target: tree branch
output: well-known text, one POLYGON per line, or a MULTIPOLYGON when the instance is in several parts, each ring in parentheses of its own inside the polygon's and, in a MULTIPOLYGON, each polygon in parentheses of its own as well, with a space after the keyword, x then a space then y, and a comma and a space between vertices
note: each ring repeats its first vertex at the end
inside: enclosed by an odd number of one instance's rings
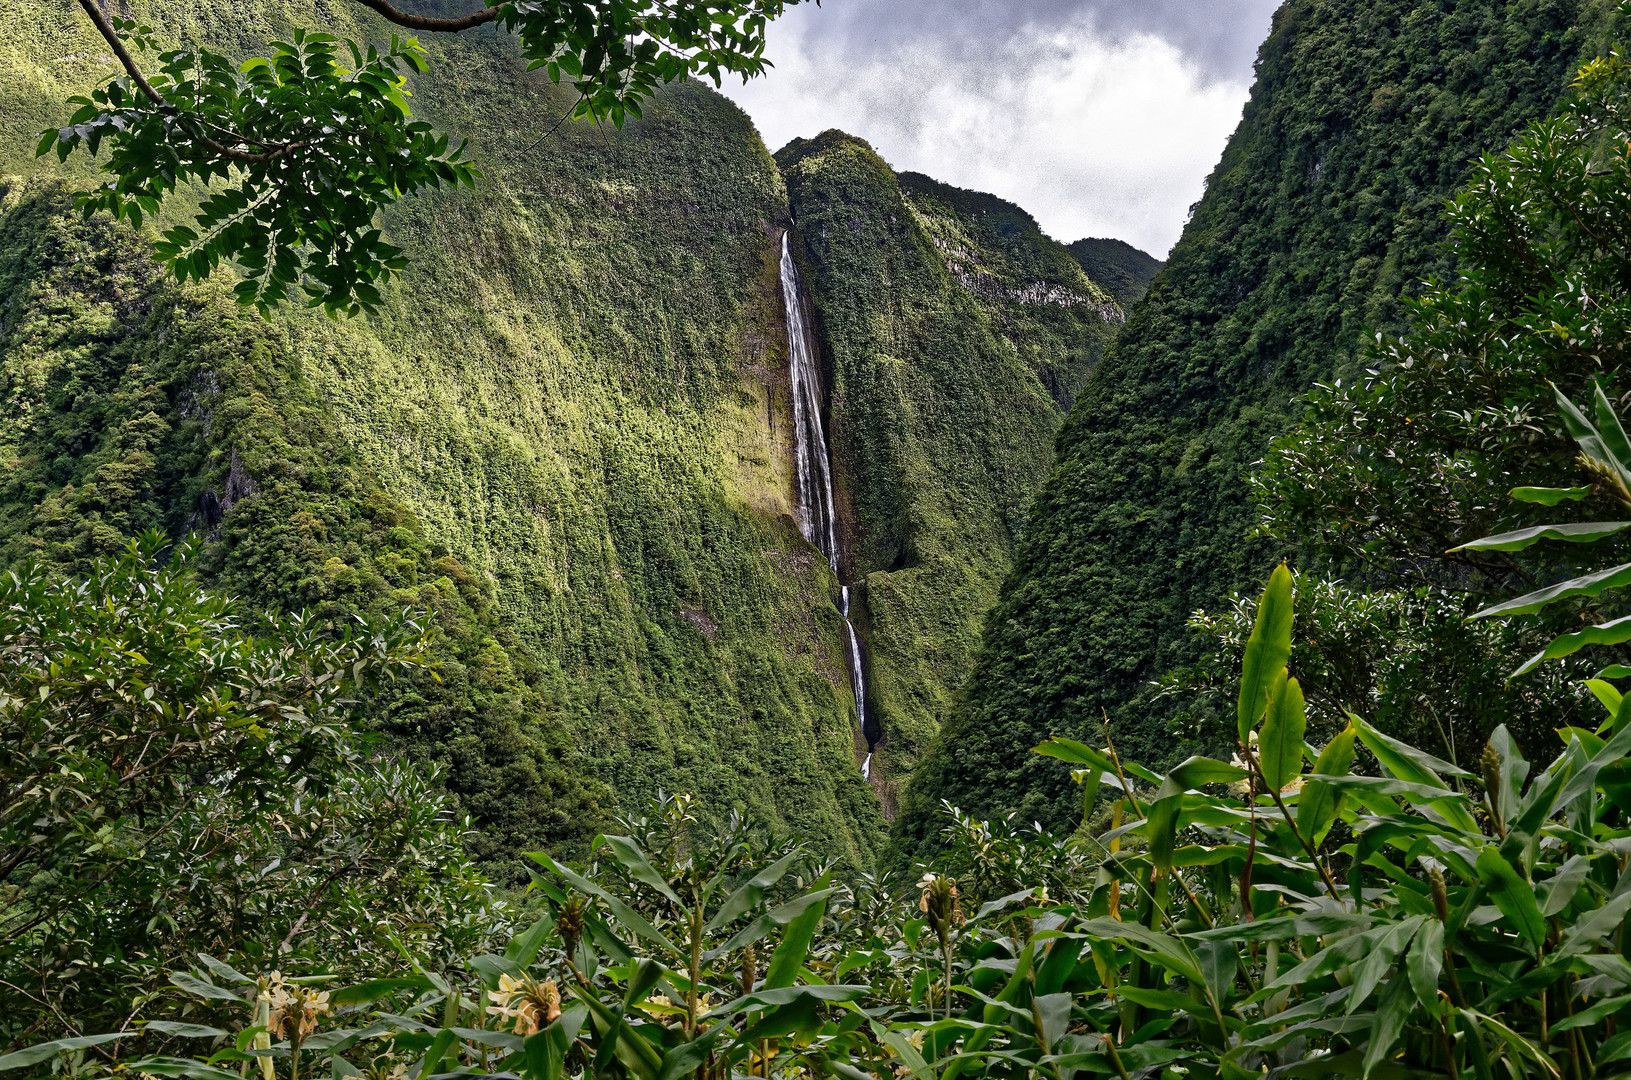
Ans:
MULTIPOLYGON (((79 0, 80 5, 114 53, 130 78, 144 96, 161 109, 180 113, 143 75, 117 33, 103 14, 95 0, 79 0)), ((203 134, 196 134, 195 138, 218 156, 242 164, 264 164, 286 157, 309 145, 309 141, 286 143, 264 153, 249 153, 219 142, 203 134)), ((372 6, 372 0, 358 0, 372 6)))
POLYGON ((161 108, 172 108, 169 102, 150 84, 137 66, 118 35, 94 0, 79 0, 81 6, 110 47, 132 80, 145 96, 161 108))
POLYGON ((354 0, 359 4, 373 11, 389 21, 409 29, 431 32, 459 32, 494 21, 508 4, 507 0, 462 17, 450 18, 428 18, 401 11, 384 0, 354 0))

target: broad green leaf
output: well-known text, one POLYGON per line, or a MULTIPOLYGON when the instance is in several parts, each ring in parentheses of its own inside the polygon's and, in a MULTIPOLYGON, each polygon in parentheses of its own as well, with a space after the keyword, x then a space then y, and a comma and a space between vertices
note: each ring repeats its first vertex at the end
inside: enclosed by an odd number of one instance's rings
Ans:
POLYGON ((1372 1072, 1392 1051, 1397 1043, 1412 1009, 1413 998, 1409 982, 1404 979, 1393 979, 1385 988, 1378 1006, 1364 1057, 1363 1076, 1369 1077, 1372 1072))
POLYGON ((172 972, 170 979, 172 984, 195 995, 209 999, 240 1002, 245 1000, 238 994, 186 972, 172 972))
POLYGON ((1342 800, 1342 792, 1317 779, 1319 775, 1344 776, 1350 772, 1355 758, 1356 729, 1351 723, 1332 739, 1320 753, 1313 766, 1313 773, 1300 793, 1296 814, 1296 826, 1299 833, 1317 850, 1335 822, 1342 800))
POLYGON ((1547 1076, 1560 1080, 1561 1074, 1555 1062, 1531 1042, 1498 1019, 1470 1009, 1464 1009, 1459 1012, 1471 1020, 1474 1025, 1489 1031, 1503 1042, 1518 1056, 1528 1060, 1541 1068, 1547 1076))
POLYGON ((1163 871, 1170 870, 1172 863, 1178 816, 1182 803, 1182 795, 1174 795, 1156 800, 1148 806, 1143 832, 1148 843, 1149 856, 1156 867, 1163 871))
POLYGON ((1266 708, 1270 684, 1289 661, 1294 613, 1292 574, 1283 562, 1271 575, 1257 609, 1253 630, 1245 647, 1237 719, 1239 740, 1244 744, 1266 708))
MULTIPOLYGON (((1361 743, 1374 754, 1388 772, 1402 781, 1449 790, 1439 774, 1444 773, 1465 778, 1472 778, 1467 771, 1378 731, 1363 721, 1355 719, 1354 723, 1361 743)), ((1481 830, 1469 810, 1458 803, 1440 803, 1434 807, 1451 824, 1467 833, 1477 835, 1481 830)))
POLYGON ((803 894, 758 917, 740 930, 722 945, 704 954, 708 960, 734 952, 765 937, 777 926, 786 926, 805 915, 812 906, 824 905, 835 890, 828 888, 803 894))
POLYGON ((1055 758, 1070 763, 1095 767, 1105 772, 1115 773, 1114 761, 1104 752, 1077 741, 1054 736, 1032 749, 1034 753, 1055 758))
POLYGON ((765 990, 789 986, 796 980, 807 959, 814 933, 825 913, 828 880, 826 875, 816 883, 819 889, 807 895, 820 897, 786 924, 782 940, 772 954, 763 982, 765 990))
POLYGON ((1306 711, 1304 698, 1298 679, 1290 678, 1282 682, 1275 680, 1273 693, 1268 702, 1257 748, 1258 764, 1270 789, 1277 793, 1301 774, 1304 737, 1306 733, 1306 711))
POLYGON ((551 915, 545 914, 524 931, 514 937, 504 950, 504 957, 523 969, 532 963, 549 931, 553 928, 554 920, 551 915))
POLYGON ((1478 611, 1468 617, 1473 619, 1524 614, 1531 614, 1560 599, 1579 597, 1594 597, 1606 590, 1620 588, 1631 583, 1631 562, 1593 572, 1552 585, 1478 611))
POLYGON ((336 1008, 349 1005, 370 1004, 393 992, 400 990, 426 990, 432 987, 430 980, 423 976, 378 979, 333 991, 330 997, 330 1005, 336 1008))
POLYGON ((1578 543, 1591 543, 1631 527, 1631 521, 1619 522, 1589 522, 1535 526, 1479 539, 1449 550, 1450 553, 1475 550, 1508 551, 1523 550, 1543 540, 1559 540, 1578 543))
POLYGON ((590 1016, 613 1056, 639 1080, 656 1080, 662 1068, 662 1055, 625 1021, 620 1010, 614 1011, 592 995, 580 999, 590 1012, 590 1016))
POLYGON ((631 837, 604 835, 599 838, 601 844, 607 848, 619 864, 635 879, 657 890, 684 912, 685 906, 663 875, 652 865, 647 856, 631 837))
POLYGON ((1610 1016, 1631 1004, 1631 995, 1624 995, 1600 1001, 1552 1024, 1549 1030, 1553 1033, 1583 1027, 1589 1028, 1594 1027, 1610 1016))
POLYGON ((1204 975, 1198 958, 1183 940, 1150 929, 1138 923, 1124 922, 1108 918, 1087 919, 1074 929, 1078 932, 1101 939, 1121 940, 1138 950, 1145 953, 1172 972, 1199 985, 1205 985, 1204 975))
POLYGON ((1477 858, 1476 867, 1481 879, 1488 887, 1490 897, 1509 921, 1513 929, 1529 940, 1531 945, 1538 948, 1545 938, 1546 925, 1532 888, 1504 857, 1494 845, 1484 848, 1477 858))
POLYGON ((1619 418, 1601 385, 1594 380, 1593 394, 1597 435, 1605 449, 1618 467, 1622 476, 1631 477, 1631 447, 1619 418))
POLYGON ((204 953, 196 953, 196 957, 202 964, 217 976, 236 982, 253 986, 257 981, 214 957, 204 953))
MULTIPOLYGON (((135 1034, 135 1032, 119 1032, 57 1040, 38 1044, 4 1055, 0 1055, 0 1072, 37 1064, 60 1054, 99 1045, 135 1034)), ((240 1080, 234 1076, 231 1080, 240 1080)))
POLYGON ((706 925, 705 929, 710 932, 729 924, 733 920, 751 910, 763 900, 764 896, 787 872, 799 856, 800 852, 795 851, 789 853, 752 877, 733 892, 706 925))
POLYGON ((580 891, 601 899, 619 923, 674 956, 684 957, 684 952, 647 920, 614 895, 543 853, 529 853, 529 857, 533 859, 580 891))
POLYGON ((1549 506, 1554 506, 1566 500, 1575 501, 1583 499, 1590 494, 1592 488, 1588 485, 1576 487, 1562 488, 1540 487, 1515 487, 1509 493, 1510 497, 1518 501, 1549 506))
POLYGON ((1423 921, 1407 955, 1406 968, 1409 980, 1420 1004, 1428 1009, 1437 1001, 1439 980, 1442 968, 1444 933, 1444 925, 1435 918, 1429 918, 1423 921))
POLYGON ((1235 782, 1249 775, 1247 770, 1215 759, 1199 756, 1191 756, 1169 772, 1155 796, 1157 800, 1210 784, 1235 782))
POLYGON ((1549 917, 1559 914, 1568 906, 1590 870, 1590 861, 1583 856, 1575 855, 1565 862, 1549 880, 1540 883, 1537 890, 1543 915, 1549 917))
POLYGON ((1514 671, 1512 677, 1516 678, 1532 671, 1545 661, 1569 656, 1589 645, 1617 645, 1631 640, 1631 616, 1624 616, 1605 623, 1592 625, 1580 631, 1561 635, 1555 638, 1540 652, 1531 657, 1514 671))
POLYGON ((1368 946, 1368 952, 1353 969, 1353 982, 1346 999, 1345 1012, 1351 1015, 1368 1000, 1372 992, 1393 969, 1400 955, 1417 933, 1425 916, 1416 916, 1396 923, 1388 924, 1366 932, 1363 936, 1368 946))
POLYGON ((1564 934, 1553 956, 1560 959, 1594 951, 1622 926, 1631 908, 1631 891, 1611 898, 1602 906, 1583 913, 1564 934))
POLYGON ((1611 717, 1616 716, 1624 697, 1619 690, 1610 683, 1601 679, 1586 680, 1586 686, 1605 708, 1611 717))
POLYGON ((232 1034, 222 1029, 203 1025, 172 1021, 156 1020, 143 1023, 143 1033, 156 1033, 185 1038, 227 1038, 232 1034))

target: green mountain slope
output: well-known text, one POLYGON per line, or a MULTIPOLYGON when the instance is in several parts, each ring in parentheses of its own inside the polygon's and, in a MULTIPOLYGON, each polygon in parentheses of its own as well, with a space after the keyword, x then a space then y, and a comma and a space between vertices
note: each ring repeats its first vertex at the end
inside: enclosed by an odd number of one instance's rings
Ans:
POLYGON ((1110 238, 1086 238, 1071 243, 1068 248, 1090 278, 1101 285, 1121 306, 1129 308, 1146 294, 1151 282, 1165 263, 1122 240, 1110 238))
POLYGON ((911 769, 947 715, 977 646, 980 620, 993 601, 1025 522, 1026 506, 1051 465, 1052 442, 1069 403, 1100 356, 1121 312, 1062 246, 1044 237, 1028 214, 999 198, 949 187, 915 173, 895 174, 865 142, 837 132, 797 141, 778 153, 808 266, 830 361, 831 430, 837 470, 846 580, 860 580, 875 709, 885 737, 879 755, 883 775, 898 777, 911 769))
MULTIPOLYGON (((127 229, 76 221, 44 179, 11 184, 0 234, 5 315, 0 323, 0 541, 11 558, 34 552, 69 567, 143 526, 211 528, 208 579, 264 605, 351 608, 430 607, 450 633, 440 679, 396 689, 377 711, 393 741, 448 762, 462 808, 477 815, 484 853, 495 857, 542 844, 569 845, 598 827, 613 804, 636 805, 659 788, 701 792, 718 808, 750 806, 816 837, 835 854, 864 859, 882 832, 876 797, 861 782, 830 572, 812 556, 789 519, 786 374, 774 245, 786 205, 783 182, 743 113, 702 86, 677 86, 621 134, 571 124, 540 142, 572 100, 539 76, 525 74, 502 37, 479 35, 433 42, 434 72, 415 87, 418 110, 471 142, 486 178, 480 190, 406 203, 387 224, 414 264, 381 316, 336 323, 296 311, 265 323, 223 301, 221 287, 180 290, 160 279, 127 229)), ((33 32, 36 4, 7 0, 0 19, 34 99, 59 101, 106 67, 83 20, 53 0, 58 38, 33 32)), ((252 8, 175 0, 143 13, 165 28, 188 27, 230 45, 261 40, 318 14, 293 0, 252 8)), ((31 146, 11 145, 6 168, 32 171, 31 146)))
POLYGON ((1583 50, 1591 48, 1607 4, 1569 0, 1516 5, 1476 0, 1387 0, 1359 5, 1324 0, 1287 0, 1261 53, 1252 97, 1203 198, 1160 276, 1081 395, 1059 440, 1058 464, 1034 506, 1029 532, 990 619, 967 698, 914 778, 900 835, 908 845, 923 841, 942 797, 982 813, 1016 808, 1024 820, 1064 821, 1074 807, 1066 770, 1027 752, 1051 733, 1099 739, 1105 714, 1125 756, 1155 761, 1174 753, 1160 706, 1147 700, 1147 682, 1193 655, 1185 617, 1267 573, 1278 555, 1267 543, 1246 539, 1255 519, 1242 479, 1270 437, 1285 428, 1292 395, 1345 368, 1365 327, 1398 327, 1401 297, 1419 278, 1451 272, 1439 251, 1441 200, 1466 177, 1468 160, 1554 105, 1583 50))
MULTIPOLYGON (((74 569, 141 528, 204 533, 203 576, 267 609, 426 610, 444 632, 438 672, 388 689, 372 709, 388 745, 445 763, 458 808, 475 816, 477 851, 495 865, 525 849, 578 846, 618 807, 636 807, 659 789, 698 792, 716 809, 750 809, 798 829, 836 857, 864 862, 886 835, 879 791, 864 784, 834 576, 793 522, 790 396, 777 251, 789 214, 788 186, 743 113, 700 84, 673 86, 622 132, 558 123, 572 96, 524 69, 506 38, 487 32, 431 40, 432 72, 413 84, 415 110, 470 143, 485 177, 479 189, 410 201, 385 223, 413 262, 378 315, 336 323, 296 310, 264 320, 231 304, 224 280, 180 288, 150 261, 147 235, 71 211, 69 190, 91 181, 88 165, 33 159, 38 129, 67 115, 62 102, 110 73, 113 61, 70 0, 0 0, 0 224, 0 561, 33 557, 74 569)), ((853 570, 867 579, 858 609, 893 757, 908 765, 944 716, 1050 458, 1054 433, 1119 313, 1065 252, 1010 204, 876 168, 850 187, 826 187, 811 155, 792 169, 816 303, 830 342, 832 420, 853 570)), ((186 33, 239 55, 301 23, 369 39, 385 32, 351 6, 304 0, 137 0, 136 13, 177 40, 186 33)))

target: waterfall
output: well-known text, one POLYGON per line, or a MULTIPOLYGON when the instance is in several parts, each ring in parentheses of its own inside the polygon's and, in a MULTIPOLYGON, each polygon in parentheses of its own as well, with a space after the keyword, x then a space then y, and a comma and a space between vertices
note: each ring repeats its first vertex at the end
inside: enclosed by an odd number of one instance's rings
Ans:
MULTIPOLYGON (((780 261, 780 278, 785 302, 793 404, 796 501, 801 534, 825 555, 835 574, 840 573, 830 454, 822 422, 822 400, 817 348, 806 320, 801 283, 789 247, 789 233, 783 233, 780 261)), ((857 722, 870 749, 863 767, 863 776, 870 777, 871 750, 878 733, 867 717, 863 660, 859 639, 850 617, 850 586, 841 584, 840 597, 846 631, 849 671, 856 704, 857 722)))

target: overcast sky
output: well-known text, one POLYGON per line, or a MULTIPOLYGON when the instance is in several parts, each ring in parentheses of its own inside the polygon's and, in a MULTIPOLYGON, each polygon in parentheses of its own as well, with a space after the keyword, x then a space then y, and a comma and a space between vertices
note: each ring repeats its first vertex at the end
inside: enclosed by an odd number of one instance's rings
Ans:
POLYGON ((952 184, 1002 195, 1031 211, 1046 232, 1065 243, 1084 236, 1116 236, 1158 256, 1166 255, 1241 114, 1251 83, 1253 62, 1278 0, 827 0, 797 6, 771 27, 768 54, 776 68, 746 86, 727 83, 723 89, 752 115, 770 149, 836 127, 867 139, 896 170, 916 170, 952 184))

